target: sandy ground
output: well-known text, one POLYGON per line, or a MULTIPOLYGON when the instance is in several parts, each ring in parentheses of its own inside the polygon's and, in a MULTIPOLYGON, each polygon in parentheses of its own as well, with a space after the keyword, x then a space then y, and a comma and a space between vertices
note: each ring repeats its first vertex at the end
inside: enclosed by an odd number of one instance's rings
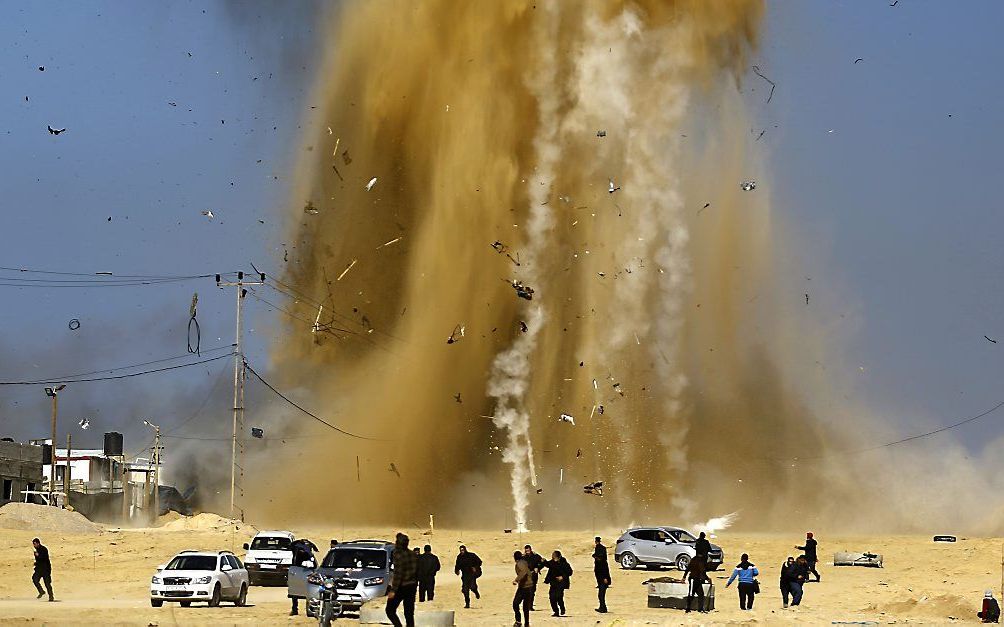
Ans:
MULTIPOLYGON (((598 616, 591 567, 591 534, 586 532, 533 532, 521 535, 492 532, 438 530, 431 536, 405 529, 419 543, 431 542, 447 571, 440 574, 436 601, 418 606, 457 610, 457 625, 512 625, 511 551, 529 541, 541 553, 560 548, 577 570, 565 599, 569 614, 563 619, 551 618, 544 587, 539 591, 533 625, 607 625, 743 623, 782 624, 838 624, 842 622, 873 621, 880 624, 973 622, 985 588, 1000 589, 1001 539, 965 539, 956 544, 933 544, 929 537, 820 537, 821 555, 831 557, 834 550, 870 551, 885 554, 885 569, 821 566, 822 583, 808 585, 802 608, 782 610, 777 584, 777 568, 799 538, 764 535, 722 534, 715 541, 724 548, 729 567, 744 550, 761 569, 762 592, 752 612, 739 612, 735 587, 723 591, 727 570, 715 573, 719 609, 705 617, 672 610, 648 609, 644 580, 660 573, 613 569, 614 584, 607 594, 611 614, 598 616), (465 611, 452 565, 461 541, 486 561, 481 583, 482 599, 465 611)), ((148 597, 148 584, 155 567, 183 549, 233 549, 242 557, 241 543, 248 541, 253 531, 153 529, 109 530, 99 534, 41 534, 52 555, 57 603, 37 602, 31 580, 31 531, 9 530, 0 531, 0 622, 7 624, 120 624, 139 625, 212 624, 309 624, 307 617, 290 618, 284 588, 252 588, 248 598, 250 607, 186 608, 171 604, 152 609, 148 597)), ((295 529, 322 547, 332 538, 393 538, 394 529, 295 529)), ((611 529, 603 534, 609 547, 619 532, 611 529)))

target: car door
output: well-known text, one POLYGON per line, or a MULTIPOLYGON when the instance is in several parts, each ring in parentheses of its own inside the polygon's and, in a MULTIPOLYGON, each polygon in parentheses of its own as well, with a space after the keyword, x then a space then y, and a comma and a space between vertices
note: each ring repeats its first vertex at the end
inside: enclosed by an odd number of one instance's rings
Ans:
POLYGON ((629 550, 642 562, 646 563, 651 562, 654 558, 653 551, 654 541, 654 531, 651 529, 638 529, 628 533, 631 538, 629 542, 629 550))
POLYGON ((228 573, 231 577, 233 594, 236 597, 239 593, 242 586, 246 581, 246 571, 235 555, 226 555, 228 561, 233 569, 228 573))
POLYGON ((227 555, 219 555, 219 565, 218 569, 220 574, 219 578, 221 589, 221 596, 226 597, 230 597, 234 595, 233 588, 233 575, 232 577, 233 568, 229 563, 227 555))

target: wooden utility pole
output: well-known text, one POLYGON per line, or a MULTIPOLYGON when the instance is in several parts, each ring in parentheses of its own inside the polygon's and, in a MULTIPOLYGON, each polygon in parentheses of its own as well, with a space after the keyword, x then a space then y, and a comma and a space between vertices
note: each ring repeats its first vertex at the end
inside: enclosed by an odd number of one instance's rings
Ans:
MULTIPOLYGON (((238 467, 243 475, 243 469, 238 462, 239 435, 243 435, 243 406, 245 370, 241 344, 242 330, 242 304, 247 292, 244 286, 264 285, 265 277, 264 273, 259 274, 259 281, 245 281, 243 272, 237 272, 237 282, 221 282, 221 275, 216 275, 216 282, 219 287, 237 286, 236 295, 236 324, 234 350, 233 425, 230 500, 230 520, 236 520, 236 494, 238 467)), ((240 453, 243 454, 243 443, 240 443, 240 453)))
POLYGON ((128 476, 124 456, 121 460, 120 472, 122 488, 122 519, 123 523, 129 520, 129 503, 128 476))

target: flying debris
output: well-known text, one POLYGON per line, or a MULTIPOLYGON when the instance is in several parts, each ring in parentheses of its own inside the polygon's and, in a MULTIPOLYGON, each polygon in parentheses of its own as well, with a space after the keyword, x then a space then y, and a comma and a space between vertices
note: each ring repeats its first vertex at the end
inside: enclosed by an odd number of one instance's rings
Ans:
POLYGON ((446 341, 447 344, 452 344, 457 342, 464 337, 465 331, 465 326, 458 323, 446 341))
POLYGON ((357 262, 357 259, 353 259, 352 261, 342 272, 336 279, 336 282, 341 280, 357 262))
POLYGON ((462 402, 461 393, 458 392, 454 397, 454 399, 457 403, 462 404, 462 402))
POLYGON ((304 207, 304 213, 312 215, 317 215, 319 212, 317 208, 313 204, 311 200, 308 200, 304 207))
POLYGON ((760 69, 757 65, 753 65, 752 69, 754 73, 766 81, 771 85, 771 89, 767 101, 768 104, 771 101, 776 84, 770 79, 763 75, 760 69))
POLYGON ((518 252, 515 258, 509 252, 510 248, 506 245, 500 241, 497 240, 490 246, 500 254, 504 255, 508 258, 517 266, 521 265, 518 259, 518 252))
POLYGON ((604 406, 602 405, 598 405, 597 408, 597 413, 600 413, 598 414, 603 415, 605 412, 604 406))
POLYGON ((520 319, 519 324, 521 332, 525 333, 528 332, 528 327, 526 323, 520 319))
POLYGON ((401 476, 396 466, 392 461, 389 465, 388 471, 392 472, 400 478, 401 476))
POLYGON ((569 414, 562 413, 559 418, 559 422, 567 422, 574 426, 575 426, 575 421, 573 416, 569 414))
POLYGON ((576 458, 581 458, 582 454, 582 450, 581 449, 577 449, 576 458))
POLYGON ((370 179, 365 188, 367 192, 371 190, 373 188, 377 181, 377 177, 374 177, 370 179))
POLYGON ((620 186, 615 186, 615 184, 611 178, 609 181, 608 193, 612 194, 622 188, 618 187, 620 186))
POLYGON ((864 60, 863 58, 857 58, 856 60, 855 58, 854 64, 858 64, 857 63, 864 60))
POLYGON ((810 298, 807 292, 803 295, 805 296, 806 305, 810 304, 809 303, 810 298))
POLYGON ((756 182, 752 180, 748 180, 750 181, 745 181, 741 183, 741 189, 744 191, 752 191, 756 189, 756 182))
POLYGON ((45 70, 44 66, 38 66, 38 70, 41 71, 45 71, 45 70))
POLYGON ((85 418, 84 418, 78 421, 78 423, 79 427, 84 430, 88 429, 90 425, 90 423, 89 419, 85 418))
POLYGON ((262 439, 263 437, 263 429, 259 428, 251 428, 251 435, 253 438, 262 439))
POLYGON ((535 291, 530 287, 524 285, 520 280, 512 280, 510 283, 515 290, 518 297, 528 300, 532 300, 532 297, 535 291))
POLYGON ((584 493, 599 496, 603 496, 603 488, 604 482, 600 481, 596 481, 585 485, 583 488, 584 493))
POLYGON ((542 488, 538 488, 536 491, 536 494, 541 494, 543 493, 543 489, 542 488))
POLYGON ((207 217, 211 221, 214 217, 214 213, 210 210, 203 210, 201 213, 202 215, 207 217))
POLYGON ((68 326, 69 330, 74 331, 79 329, 81 325, 80 321, 75 318, 69 321, 68 326))
POLYGON ((386 246, 396 243, 402 239, 402 237, 398 237, 384 243, 377 247, 377 250, 386 246))
POLYGON ((625 396, 624 392, 621 388, 621 384, 617 382, 614 382, 612 388, 621 396, 625 396))
POLYGON ((66 131, 68 129, 64 128, 60 129, 55 129, 51 126, 47 126, 48 130, 49 133, 53 135, 58 135, 66 131))
POLYGON ((989 337, 985 335, 984 337, 989 341, 996 344, 997 342, 997 340, 990 338, 989 337))
POLYGON ((606 136, 606 131, 604 130, 598 130, 596 134, 596 136, 601 138, 606 136))

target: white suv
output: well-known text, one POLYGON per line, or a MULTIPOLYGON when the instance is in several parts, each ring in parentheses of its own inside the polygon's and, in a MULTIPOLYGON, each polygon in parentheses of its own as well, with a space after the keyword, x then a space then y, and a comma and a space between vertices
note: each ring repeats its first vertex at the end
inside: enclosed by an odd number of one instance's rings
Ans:
POLYGON ((222 600, 232 601, 238 606, 245 606, 249 580, 247 570, 231 551, 210 552, 189 550, 181 552, 165 565, 158 567, 157 572, 152 578, 150 589, 152 607, 161 607, 165 601, 178 603, 187 608, 192 602, 207 602, 210 607, 217 607, 222 600))

